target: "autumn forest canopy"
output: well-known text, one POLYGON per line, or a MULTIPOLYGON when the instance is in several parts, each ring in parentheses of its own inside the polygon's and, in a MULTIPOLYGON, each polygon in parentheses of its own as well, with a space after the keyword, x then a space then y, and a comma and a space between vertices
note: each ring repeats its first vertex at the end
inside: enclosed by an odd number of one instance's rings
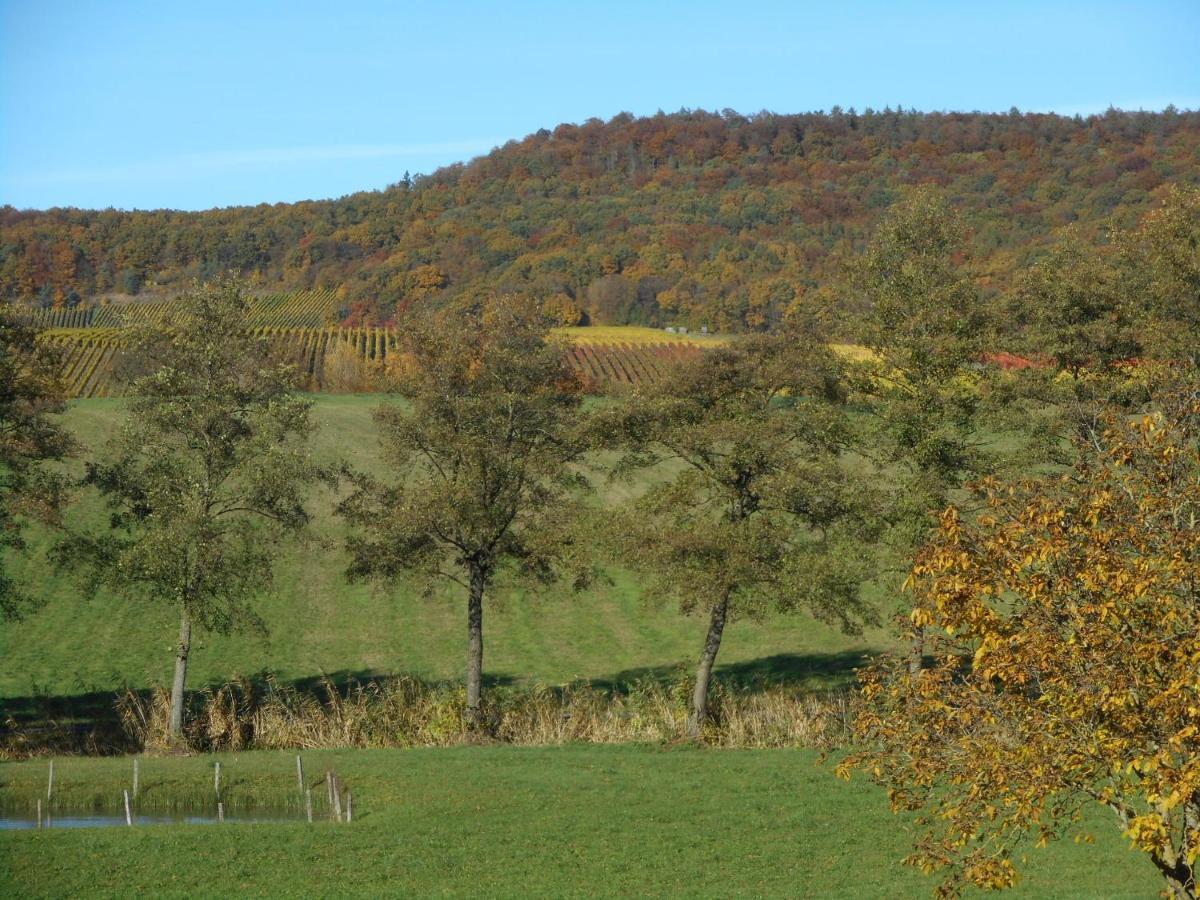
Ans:
POLYGON ((0 298, 48 307, 86 305, 125 295, 173 296, 193 281, 231 272, 248 278, 262 291, 339 290, 338 318, 346 325, 386 325, 415 305, 444 305, 457 298, 509 292, 533 296, 562 323, 680 325, 726 332, 770 329, 800 300, 813 300, 830 315, 834 337, 859 338, 860 315, 853 291, 842 291, 846 261, 861 251, 881 215, 911 185, 936 184, 968 228, 964 263, 986 299, 1008 291, 1016 274, 1044 256, 1070 230, 1072 238, 1102 251, 1113 228, 1131 228, 1157 204, 1168 184, 1200 181, 1200 113, 1168 109, 1161 113, 1111 111, 1085 118, 1044 114, 926 113, 898 110, 829 112, 789 115, 689 111, 639 118, 626 114, 541 130, 472 161, 338 199, 193 212, 56 209, 45 211, 0 210, 0 298))

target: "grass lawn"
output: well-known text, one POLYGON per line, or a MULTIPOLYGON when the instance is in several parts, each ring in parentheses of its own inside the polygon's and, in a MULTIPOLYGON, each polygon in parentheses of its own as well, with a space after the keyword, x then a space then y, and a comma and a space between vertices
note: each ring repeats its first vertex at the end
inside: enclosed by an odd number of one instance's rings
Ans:
MULTIPOLYGON (((268 636, 200 634, 190 660, 189 685, 194 688, 232 676, 272 669, 284 680, 407 672, 433 679, 460 678, 465 652, 465 600, 455 585, 426 598, 412 585, 393 592, 346 582, 341 522, 330 515, 333 497, 325 492, 312 499, 316 520, 310 541, 287 552, 278 569, 276 589, 257 606, 271 631, 268 636)), ((486 673, 494 681, 561 683, 584 679, 607 684, 695 663, 707 622, 682 617, 675 608, 648 606, 632 576, 613 571, 613 581, 576 596, 564 587, 536 597, 498 597, 485 608, 486 673)), ((56 575, 36 555, 30 564, 17 559, 17 569, 48 602, 20 623, 0 626, 0 716, 33 712, 48 697, 87 697, 109 704, 112 691, 124 685, 141 687, 169 681, 178 626, 175 611, 167 605, 103 595, 85 602, 69 577, 56 575)), ((774 674, 817 685, 846 682, 864 653, 884 647, 889 638, 883 630, 852 638, 803 615, 732 623, 721 651, 720 672, 774 674)), ((379 396, 318 396, 316 400, 317 452, 328 459, 340 455, 362 468, 379 469, 371 410, 381 402, 379 396)), ((66 415, 66 422, 87 447, 98 448, 122 417, 122 400, 77 400, 66 415)), ((100 522, 103 514, 92 501, 72 511, 72 517, 100 522)), ((618 483, 605 489, 608 499, 618 500, 638 487, 618 483)), ((72 706, 57 705, 56 715, 71 715, 72 706)))
MULTIPOLYGON (((899 863, 909 847, 906 821, 889 814, 883 793, 860 779, 842 783, 809 752, 685 750, 621 747, 572 746, 552 749, 503 747, 306 753, 308 781, 315 784, 332 765, 354 794, 356 822, 210 825, 0 832, 0 896, 630 896, 929 897, 937 881, 899 863)), ((1095 846, 1057 843, 1044 850, 1030 849, 1016 897, 1152 897, 1158 889, 1157 875, 1142 855, 1128 849, 1106 818, 1095 823, 1095 846)), ((296 794, 294 753, 221 754, 227 807, 296 794)), ((115 812, 130 772, 129 758, 67 759, 56 762, 56 795, 60 803, 102 803, 115 812)), ((142 809, 165 808, 175 798, 211 797, 213 757, 141 760, 142 809)), ((45 786, 46 762, 0 763, 0 804, 30 806, 45 786)))

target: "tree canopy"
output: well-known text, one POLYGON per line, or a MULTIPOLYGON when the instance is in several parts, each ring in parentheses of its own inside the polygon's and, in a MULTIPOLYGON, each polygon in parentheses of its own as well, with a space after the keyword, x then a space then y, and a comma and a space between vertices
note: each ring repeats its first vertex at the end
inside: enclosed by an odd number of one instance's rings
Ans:
POLYGON ((143 373, 130 386, 129 416, 102 456, 88 462, 85 484, 97 490, 112 513, 107 532, 81 531, 63 542, 57 550, 60 565, 82 575, 90 591, 102 584, 121 594, 168 605, 181 619, 170 714, 170 734, 177 738, 182 728, 185 682, 193 625, 218 631, 264 627, 253 608, 254 597, 272 584, 272 562, 279 541, 307 525, 306 492, 323 473, 313 462, 307 440, 313 428, 309 415, 310 401, 293 393, 293 369, 275 361, 244 325, 248 306, 242 287, 234 281, 198 285, 179 299, 180 312, 167 323, 145 326, 130 351, 132 368, 143 373))
POLYGON ((66 483, 62 474, 47 467, 46 463, 62 459, 74 449, 74 440, 52 416, 65 407, 58 375, 58 361, 51 350, 37 342, 35 332, 0 309, 0 618, 18 617, 27 598, 4 569, 4 553, 27 549, 23 531, 32 520, 55 520, 65 497, 66 483))
POLYGON ((692 731, 698 737, 706 719, 708 686, 727 620, 802 609, 852 632, 874 619, 874 610, 859 596, 859 584, 871 576, 870 557, 859 540, 876 516, 864 478, 856 478, 843 461, 852 438, 843 408, 844 392, 837 358, 814 333, 794 332, 758 337, 707 352, 700 360, 684 365, 648 393, 597 420, 633 449, 631 464, 676 466, 678 471, 648 491, 627 514, 611 522, 623 562, 635 564, 646 577, 649 597, 677 602, 683 613, 702 612, 709 616, 708 634, 700 658, 691 713, 692 731))
POLYGON ((1158 411, 1132 420, 1113 415, 1095 441, 1080 442, 1078 463, 1063 477, 1018 483, 985 482, 986 509, 973 520, 952 506, 943 513, 939 530, 915 560, 908 586, 913 602, 907 630, 924 635, 932 662, 916 670, 899 658, 880 658, 863 672, 863 705, 854 727, 859 750, 839 766, 843 774, 860 767, 888 788, 894 810, 920 810, 922 831, 909 862, 946 875, 941 892, 954 895, 965 882, 987 887, 1008 887, 1016 879, 1016 849, 1028 835, 1041 843, 1072 832, 1087 837, 1079 818, 1089 805, 1104 806, 1134 846, 1148 854, 1176 897, 1196 897, 1195 862, 1200 852, 1200 734, 1197 723, 1200 638, 1200 391, 1187 380, 1159 400, 1158 411))
POLYGON ((548 339, 549 323, 534 305, 514 297, 500 297, 412 319, 403 335, 404 361, 394 387, 403 402, 384 404, 377 413, 382 449, 392 477, 384 483, 356 474, 356 489, 340 506, 353 528, 351 577, 391 580, 407 571, 425 579, 446 578, 463 586, 467 595, 467 717, 473 725, 481 724, 484 598, 506 579, 526 584, 548 583, 566 575, 578 580, 587 574, 570 534, 573 517, 580 511, 571 493, 587 486, 571 467, 586 447, 578 438, 582 393, 561 346, 548 339))

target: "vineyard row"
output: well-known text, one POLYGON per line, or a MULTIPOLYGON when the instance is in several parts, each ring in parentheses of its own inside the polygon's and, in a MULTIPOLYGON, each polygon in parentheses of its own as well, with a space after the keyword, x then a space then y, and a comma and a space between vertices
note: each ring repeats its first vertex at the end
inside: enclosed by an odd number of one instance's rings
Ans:
MULTIPOLYGON (((54 308, 20 307, 19 312, 22 317, 40 328, 59 329, 105 328, 145 322, 159 322, 168 317, 177 306, 171 301, 134 302, 70 308, 54 308)), ((335 290, 323 290, 265 295, 252 298, 250 318, 251 325, 268 327, 319 328, 336 323, 340 301, 335 290)))
MULTIPOLYGON (((394 331, 377 328, 345 329, 259 326, 252 333, 264 338, 284 359, 296 365, 305 388, 312 391, 355 392, 374 390, 390 354, 394 356, 398 338, 394 331)), ((608 344, 577 344, 569 348, 569 359, 589 392, 603 392, 616 386, 646 383, 660 379, 673 363, 705 352, 692 345, 676 343, 662 344, 615 342, 608 344)), ((63 378, 68 392, 72 397, 103 397, 120 393, 114 374, 114 365, 123 344, 122 328, 62 328, 46 331, 43 339, 60 352, 63 378)))

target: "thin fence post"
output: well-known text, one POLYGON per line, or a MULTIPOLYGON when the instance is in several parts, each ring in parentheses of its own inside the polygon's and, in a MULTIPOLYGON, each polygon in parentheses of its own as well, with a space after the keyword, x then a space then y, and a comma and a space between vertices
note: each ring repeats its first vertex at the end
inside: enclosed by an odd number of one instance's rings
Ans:
POLYGON ((337 821, 341 821, 342 815, 342 810, 340 792, 340 786, 338 785, 336 775, 333 778, 334 816, 337 821))
POLYGON ((221 768, 220 760, 215 762, 214 783, 214 789, 219 803, 221 794, 220 788, 221 768))
POLYGON ((133 760, 132 798, 136 799, 139 792, 139 759, 135 756, 133 760))
POLYGON ((132 819, 129 790, 123 790, 125 815, 127 826, 132 826, 132 819))
POLYGON ((348 791, 346 795, 345 821, 349 824, 352 820, 352 793, 348 791))
POLYGON ((333 776, 332 770, 327 769, 326 775, 327 797, 328 804, 332 809, 333 801, 333 784, 332 780, 333 776))
POLYGON ((313 820, 313 816, 312 793, 311 789, 306 789, 305 793, 306 799, 306 810, 308 823, 311 824, 313 820))
POLYGON ((218 802, 218 822, 223 823, 225 818, 224 813, 224 806, 223 802, 218 802))
POLYGON ((43 814, 42 801, 40 797, 37 800, 37 828, 42 829, 43 814))
POLYGON ((297 753, 296 760, 299 793, 304 794, 305 790, 305 784, 303 764, 301 755, 297 753))
POLYGON ((54 761, 52 758, 49 762, 49 768, 47 792, 47 804, 49 804, 52 798, 54 779, 54 761))

